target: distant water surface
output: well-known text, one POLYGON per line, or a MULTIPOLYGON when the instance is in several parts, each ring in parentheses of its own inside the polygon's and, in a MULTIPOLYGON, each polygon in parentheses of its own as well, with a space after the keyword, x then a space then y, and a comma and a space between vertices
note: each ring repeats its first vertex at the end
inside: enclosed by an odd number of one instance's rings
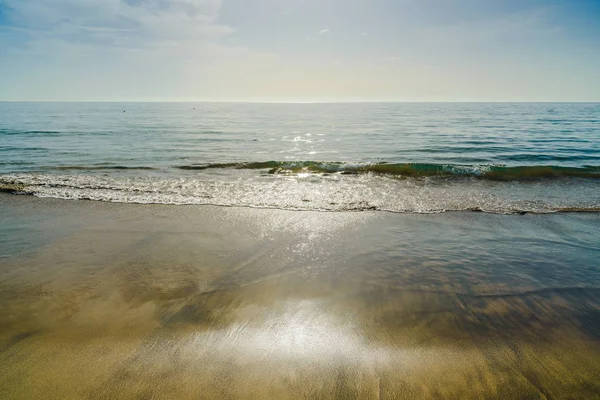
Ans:
POLYGON ((401 212, 440 212, 452 210, 476 210, 501 213, 575 211, 600 211, 600 104, 585 103, 569 104, 495 104, 491 103, 439 104, 297 104, 119 103, 0 103, 0 188, 5 191, 60 198, 145 203, 182 204, 206 204, 331 211, 368 209, 401 212))

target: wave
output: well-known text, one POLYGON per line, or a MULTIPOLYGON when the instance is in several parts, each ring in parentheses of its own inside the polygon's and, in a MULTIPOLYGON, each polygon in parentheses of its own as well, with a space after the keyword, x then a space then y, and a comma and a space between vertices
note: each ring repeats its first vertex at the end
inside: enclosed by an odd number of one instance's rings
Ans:
POLYGON ((575 177, 580 178, 600 179, 600 166, 575 167, 553 166, 520 166, 480 165, 438 164, 416 163, 373 163, 357 164, 338 162, 301 161, 287 162, 267 161, 262 162, 201 164, 185 165, 177 168, 184 170, 233 169, 266 170, 271 174, 289 174, 306 173, 325 174, 330 173, 353 174, 361 174, 368 173, 394 176, 402 178, 441 177, 468 177, 500 181, 521 181, 575 177))
POLYGON ((62 171, 67 171, 71 170, 76 171, 113 170, 153 170, 157 169, 153 167, 141 166, 132 166, 110 165, 94 165, 90 166, 63 166, 45 167, 42 169, 48 169, 62 171))
POLYGON ((532 183, 506 180, 464 179, 429 178, 423 179, 401 179, 381 174, 320 174, 278 175, 250 174, 241 179, 237 174, 179 175, 175 176, 104 174, 87 174, 25 173, 0 175, 0 192, 62 199, 89 200, 123 203, 187 205, 206 205, 322 211, 382 211, 404 213, 439 213, 451 211, 465 211, 507 214, 574 212, 600 212, 600 180, 570 179, 554 179, 532 183))
POLYGON ((38 136, 36 135, 45 136, 55 136, 63 134, 59 131, 45 130, 22 130, 4 129, 0 129, 0 135, 25 135, 38 136))

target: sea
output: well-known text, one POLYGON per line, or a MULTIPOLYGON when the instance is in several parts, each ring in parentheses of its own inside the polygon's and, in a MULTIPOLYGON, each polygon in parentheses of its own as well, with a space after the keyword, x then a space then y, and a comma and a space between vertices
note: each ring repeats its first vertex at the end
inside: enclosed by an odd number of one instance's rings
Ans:
POLYGON ((357 211, 372 210, 405 213, 439 213, 451 211, 474 211, 504 214, 600 211, 600 103, 362 103, 306 104, 195 103, 0 103, 0 191, 51 198, 127 203, 185 205, 194 204, 324 211, 357 211))
POLYGON ((0 399, 160 398, 173 399, 600 399, 600 104, 467 103, 437 104, 53 103, 0 103, 0 399))

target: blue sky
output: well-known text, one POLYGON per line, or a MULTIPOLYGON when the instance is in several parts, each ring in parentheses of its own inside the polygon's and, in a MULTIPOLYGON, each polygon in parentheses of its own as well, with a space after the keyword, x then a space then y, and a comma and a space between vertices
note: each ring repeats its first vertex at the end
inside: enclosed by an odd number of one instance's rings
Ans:
POLYGON ((600 101, 600 0, 500 0, 71 0, 0 0, 0 100, 132 101, 600 101))

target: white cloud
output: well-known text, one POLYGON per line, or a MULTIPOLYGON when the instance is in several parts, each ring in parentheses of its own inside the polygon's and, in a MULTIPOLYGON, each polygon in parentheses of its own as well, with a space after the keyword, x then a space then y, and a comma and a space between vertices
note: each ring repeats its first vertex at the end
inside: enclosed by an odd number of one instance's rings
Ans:
POLYGON ((56 0, 52 1, 42 0, 5 0, 11 21, 29 36, 30 40, 54 40, 91 46, 107 45, 113 47, 131 47, 135 48, 166 44, 184 40, 205 41, 214 39, 232 32, 232 28, 215 23, 222 0, 56 0))
POLYGON ((331 28, 327 27, 322 29, 318 32, 319 35, 323 35, 329 33, 331 28))
POLYGON ((0 71, 4 68, 14 72, 12 80, 0 77, 1 97, 12 99, 63 100, 167 100, 219 97, 236 91, 232 78, 238 75, 247 80, 246 71, 260 72, 259 66, 273 64, 274 54, 251 51, 246 47, 225 44, 223 37, 234 30, 217 22, 222 0, 0 0, 10 7, 11 27, 0 27, 0 71), (10 52, 11 57, 1 57, 3 51, 10 52))

